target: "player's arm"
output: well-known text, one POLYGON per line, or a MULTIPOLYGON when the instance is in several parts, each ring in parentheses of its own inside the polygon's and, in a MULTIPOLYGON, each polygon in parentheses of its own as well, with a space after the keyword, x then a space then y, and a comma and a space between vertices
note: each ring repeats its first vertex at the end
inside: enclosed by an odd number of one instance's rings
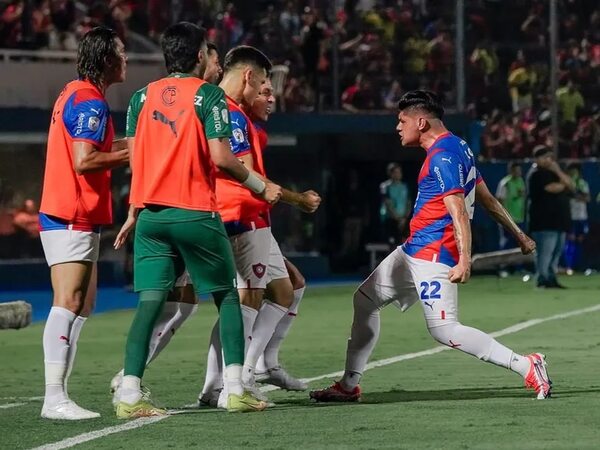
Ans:
POLYGON ((129 160, 129 153, 127 148, 120 150, 109 152, 101 152, 96 145, 86 141, 74 141, 72 147, 74 169, 78 175, 110 169, 127 164, 129 160))
POLYGON ((233 154, 230 139, 232 135, 231 122, 223 90, 216 86, 206 83, 200 87, 195 99, 195 106, 197 114, 204 125, 206 137, 208 142, 210 156, 214 164, 221 170, 239 182, 245 187, 270 203, 274 203, 278 201, 281 195, 281 188, 277 184, 262 180, 244 166, 233 154), (219 113, 213 113, 213 108, 217 109, 219 113))
POLYGON ((443 201, 453 221, 455 237, 459 254, 459 259, 458 264, 450 269, 448 276, 450 281, 454 283, 466 283, 470 277, 471 265, 471 236, 470 219, 465 204, 464 193, 454 193, 444 197, 443 201))
POLYGON ((488 213, 491 217, 511 234, 519 244, 523 254, 527 254, 531 253, 535 250, 536 246, 535 242, 520 229, 504 206, 492 195, 484 181, 480 181, 476 186, 476 202, 482 206, 488 213))
MULTIPOLYGON (((321 202, 321 198, 317 192, 310 190, 301 193, 281 187, 281 196, 280 201, 289 204, 306 213, 314 213, 319 207, 321 202)), ((254 166, 253 161, 253 157, 251 153, 246 153, 239 157, 239 159, 243 164, 251 172, 266 183, 273 183, 272 181, 251 169, 254 166)))
POLYGON ((549 169, 557 175, 559 179, 559 182, 552 182, 545 186, 545 191, 553 193, 559 193, 567 190, 571 192, 575 192, 575 184, 571 177, 562 171, 559 165, 556 161, 552 161, 549 169), (562 189, 560 186, 557 185, 562 185, 562 189))

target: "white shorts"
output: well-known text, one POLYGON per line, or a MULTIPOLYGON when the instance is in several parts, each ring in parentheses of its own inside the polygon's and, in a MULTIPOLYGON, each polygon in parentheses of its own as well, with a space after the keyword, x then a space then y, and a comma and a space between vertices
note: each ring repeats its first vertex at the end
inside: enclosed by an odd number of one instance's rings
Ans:
POLYGON ((249 231, 230 237, 236 268, 238 288, 260 289, 264 289, 270 281, 289 277, 280 248, 272 234, 270 227, 267 227, 249 231))
POLYGON ((379 265, 357 289, 377 305, 380 309, 392 303, 404 311, 418 301, 422 304, 424 314, 429 327, 439 326, 449 322, 458 320, 457 313, 458 290, 457 284, 449 282, 448 275, 450 267, 444 264, 419 259, 409 256, 399 247, 384 259, 379 265))
POLYGON ((51 266, 62 263, 84 261, 97 262, 99 257, 100 237, 100 233, 89 231, 82 231, 76 230, 63 229, 57 230, 40 231, 40 236, 46 260, 49 266, 51 266))

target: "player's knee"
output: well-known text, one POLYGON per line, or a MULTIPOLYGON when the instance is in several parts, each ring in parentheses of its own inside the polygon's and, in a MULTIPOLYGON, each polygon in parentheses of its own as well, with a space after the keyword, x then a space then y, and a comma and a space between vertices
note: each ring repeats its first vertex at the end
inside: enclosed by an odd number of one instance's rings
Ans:
POLYGON ((359 311, 367 315, 378 314, 381 308, 375 305, 375 303, 365 294, 359 289, 354 293, 353 300, 353 304, 355 313, 359 311))
MULTIPOLYGON (((66 309, 78 315, 81 313, 84 308, 84 297, 82 291, 77 291, 73 292, 66 292, 54 293, 53 306, 58 306, 66 309)), ((89 312, 93 307, 93 302, 92 302, 91 308, 89 308, 89 312)))
POLYGON ((452 346, 452 338, 454 330, 458 322, 453 322, 441 324, 433 324, 428 321, 427 326, 430 334, 432 338, 443 345, 452 346))

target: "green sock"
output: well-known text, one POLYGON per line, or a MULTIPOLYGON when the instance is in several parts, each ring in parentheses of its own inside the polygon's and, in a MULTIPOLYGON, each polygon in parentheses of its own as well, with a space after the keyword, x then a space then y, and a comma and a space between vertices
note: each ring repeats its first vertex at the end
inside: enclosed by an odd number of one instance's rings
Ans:
POLYGON ((242 318, 239 300, 239 295, 236 289, 232 289, 228 291, 222 291, 213 293, 213 297, 219 310, 220 322, 220 335, 224 357, 224 366, 235 364, 243 365, 244 359, 244 349, 245 345, 242 318))
POLYGON ((148 353, 148 349, 153 329, 162 309, 168 295, 168 291, 149 290, 140 292, 139 301, 133 321, 127 338, 124 369, 124 375, 132 375, 142 379, 145 369, 148 353))

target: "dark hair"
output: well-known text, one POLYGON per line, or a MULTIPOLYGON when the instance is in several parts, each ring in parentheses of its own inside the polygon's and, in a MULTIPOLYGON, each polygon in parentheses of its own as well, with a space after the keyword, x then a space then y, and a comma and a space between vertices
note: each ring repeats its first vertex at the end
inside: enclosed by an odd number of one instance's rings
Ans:
POLYGON ((398 106, 399 110, 401 111, 409 109, 421 109, 433 115, 438 119, 442 119, 444 114, 444 109, 441 100, 438 95, 430 91, 422 90, 412 90, 404 94, 399 101, 398 106))
POLYGON ((247 64, 255 67, 264 69, 269 75, 272 65, 267 56, 255 47, 242 45, 233 48, 225 55, 223 67, 225 73, 231 70, 236 66, 240 64, 247 64))
POLYGON ((534 147, 532 152, 534 157, 536 158, 544 156, 553 152, 550 148, 544 145, 538 145, 534 147))
POLYGON ((582 165, 578 162, 572 162, 568 164, 567 169, 569 171, 574 169, 578 170, 581 174, 582 169, 582 165))
POLYGON ((206 41, 206 30, 194 24, 187 22, 180 22, 170 26, 164 31, 161 40, 161 45, 168 73, 173 73, 177 72, 184 73, 188 73, 192 71, 199 62, 198 55, 203 45, 206 41))
POLYGON ((87 32, 79 43, 77 54, 77 69, 78 77, 83 80, 87 79, 98 87, 102 82, 107 65, 111 64, 117 57, 117 45, 116 41, 117 35, 115 31, 109 28, 103 27, 96 27, 87 32))
POLYGON ((516 167, 520 167, 520 163, 517 161, 510 161, 508 164, 508 169, 511 170, 515 168, 516 167))
POLYGON ((214 43, 210 42, 207 42, 207 48, 209 53, 212 52, 218 52, 218 48, 217 47, 214 43))

